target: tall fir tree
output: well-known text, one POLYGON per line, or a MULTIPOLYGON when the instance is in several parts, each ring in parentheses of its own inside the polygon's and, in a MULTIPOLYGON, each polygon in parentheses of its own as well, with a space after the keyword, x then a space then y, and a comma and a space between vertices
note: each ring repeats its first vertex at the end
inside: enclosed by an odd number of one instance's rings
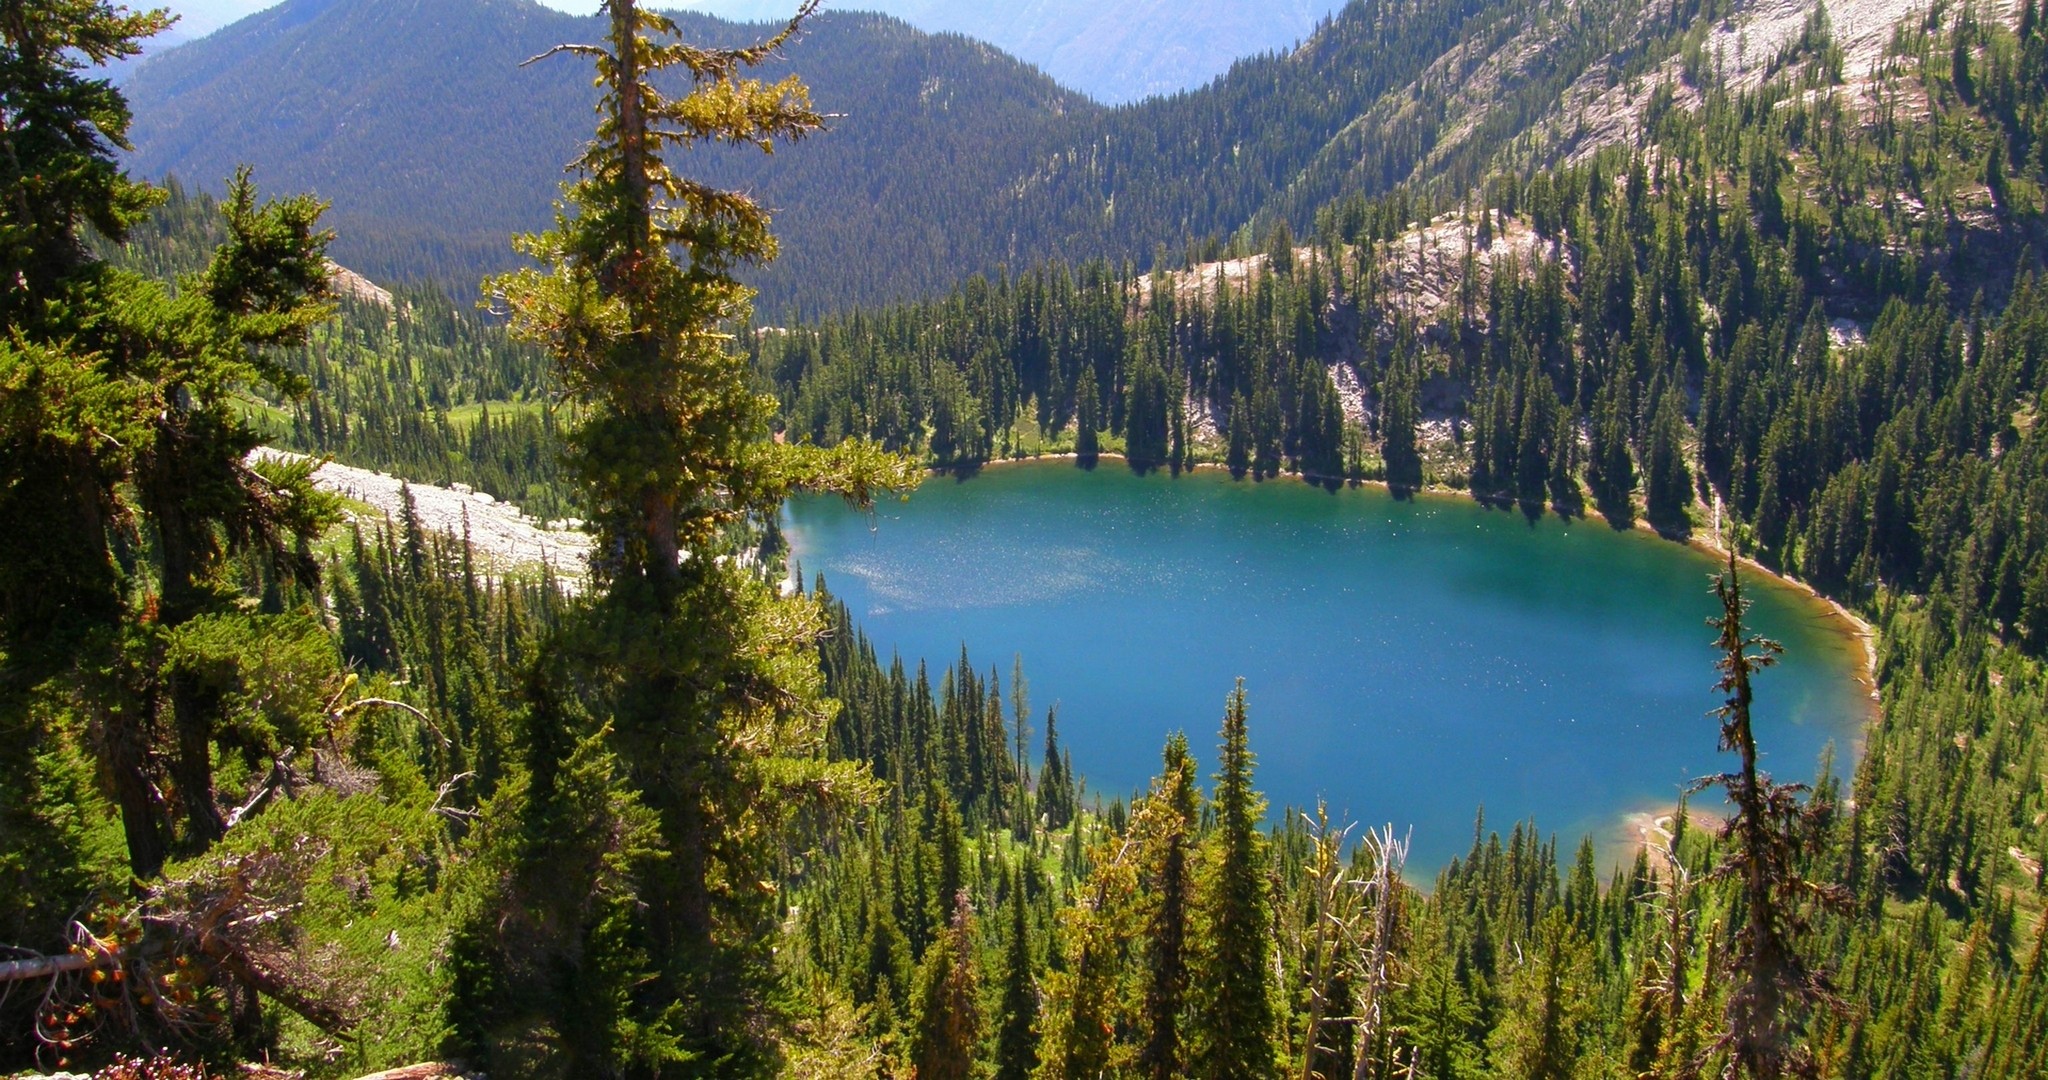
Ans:
POLYGON ((1031 934, 1026 905, 1025 884, 1021 876, 1011 884, 1009 903, 1010 922, 996 1035, 995 1080, 1028 1080, 1036 1061, 1036 1023, 1037 1003, 1031 934))
POLYGON ((951 924, 932 942, 918 971, 913 993, 916 1007, 911 1051, 917 1080, 965 1080, 974 1075, 982 1024, 973 915, 965 891, 955 894, 951 924))
MULTIPOLYGON (((93 254, 91 236, 121 242, 165 194, 122 174, 115 151, 127 148, 128 103, 96 66, 129 57, 171 21, 163 11, 135 13, 100 0, 10 5, 0 16, 0 363, 0 742, 34 752, 45 735, 28 716, 31 692, 69 696, 83 713, 122 822, 132 872, 152 878, 172 852, 201 853, 225 831, 212 779, 227 691, 244 676, 246 654, 284 613, 281 578, 310 587, 320 571, 307 547, 332 518, 333 501, 311 490, 309 465, 249 460, 260 439, 243 403, 258 390, 289 398, 306 389, 282 367, 277 348, 300 344, 329 311, 322 205, 308 197, 261 204, 245 172, 231 180, 219 244, 196 272, 167 283, 111 266, 93 254), (245 615, 226 576, 235 559, 262 569, 273 586, 269 611, 245 615)), ((259 734, 239 748, 252 757, 270 749, 259 734)), ((34 782, 34 767, 8 770, 34 782)))
POLYGON ((1092 365, 1085 365, 1078 380, 1076 392, 1076 455, 1084 465, 1093 463, 1100 455, 1099 432, 1101 427, 1100 398, 1096 376, 1092 365))
POLYGON ((1189 990, 1190 943, 1188 934, 1194 884, 1190 853, 1199 813, 1196 768, 1184 733, 1171 735, 1163 753, 1164 768, 1158 787, 1149 798, 1162 801, 1165 812, 1159 817, 1160 827, 1147 839, 1150 910, 1147 915, 1144 1002, 1144 1044, 1138 1064, 1139 1073, 1162 1080, 1186 1074, 1183 1022, 1189 990))
MULTIPOLYGON (((629 796, 649 810, 662 858, 621 853, 592 868, 597 880, 556 874, 545 890, 570 906, 604 882, 633 898, 618 932, 645 952, 648 973, 567 1064, 586 1073, 755 1075, 772 1069, 774 891, 750 884, 771 880, 781 829, 808 793, 865 789, 854 766, 824 764, 820 755, 827 718, 813 644, 825 623, 813 599, 782 596, 731 553, 796 488, 833 489, 859 502, 878 487, 915 485, 911 464, 856 442, 831 452, 779 446, 768 437, 772 402, 755 394, 726 328, 747 319, 749 293, 734 274, 776 254, 767 211, 747 196, 688 179, 670 168, 666 155, 712 141, 770 150, 822 126, 798 77, 767 85, 747 74, 776 56, 818 6, 807 2, 778 36, 745 48, 704 48, 682 43, 676 23, 629 0, 607 0, 604 45, 563 44, 544 54, 590 57, 601 92, 597 135, 573 166, 580 174, 552 231, 521 238, 516 246, 540 265, 492 279, 485 290, 508 310, 515 334, 544 346, 580 422, 568 436, 568 462, 604 556, 593 565, 594 597, 550 648, 535 681, 541 699, 588 698, 590 719, 569 708, 535 709, 534 745, 601 738, 629 796), (655 88, 663 73, 680 73, 689 89, 677 97, 655 88), (553 735, 538 729, 553 723, 580 729, 553 735)), ((596 1004, 578 988, 608 986, 610 974, 594 970, 622 954, 600 948, 586 916, 544 927, 567 984, 532 1021, 563 1028, 596 1004)), ((484 963, 507 967, 520 947, 481 922, 471 928, 484 963)), ((464 1026, 487 1051, 509 1020, 484 1006, 464 1026)), ((536 813, 557 796, 536 776, 528 806, 536 813)), ((509 894, 494 902, 517 909, 527 898, 509 894)))
POLYGON ((1264 804, 1253 784, 1254 757, 1248 741, 1246 692, 1241 678, 1227 700, 1214 797, 1215 827, 1206 842, 1197 900, 1200 949, 1194 962, 1195 1006, 1190 1031, 1192 1073, 1218 1080, 1267 1080, 1277 1074, 1278 1052, 1270 935, 1272 912, 1265 839, 1260 830, 1264 804))
POLYGON ((1683 537, 1691 532, 1690 510, 1693 500, 1692 474, 1687 461, 1685 421, 1679 407, 1680 391, 1668 389, 1662 394, 1652 422, 1646 464, 1646 519, 1665 535, 1683 537))

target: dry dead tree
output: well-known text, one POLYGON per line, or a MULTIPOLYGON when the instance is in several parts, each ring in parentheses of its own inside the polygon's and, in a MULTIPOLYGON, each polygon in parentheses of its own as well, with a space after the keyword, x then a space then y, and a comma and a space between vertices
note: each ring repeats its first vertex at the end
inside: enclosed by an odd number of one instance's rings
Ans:
POLYGON ((1665 873, 1654 878, 1654 890, 1640 899, 1654 912, 1665 933, 1653 961, 1661 969, 1650 986, 1664 1001, 1669 1030, 1676 1031, 1682 1022, 1689 991, 1688 974, 1692 938, 1696 916, 1692 906, 1693 876, 1678 855, 1686 824, 1685 809, 1681 806, 1672 831, 1663 841, 1648 846, 1651 852, 1663 865, 1665 873))
POLYGON ((1394 939, 1398 926, 1402 873, 1411 842, 1406 838, 1396 840, 1391 823, 1378 831, 1367 831, 1365 845, 1374 870, 1361 884, 1366 905, 1371 914, 1369 933, 1361 943, 1356 960, 1354 1036, 1354 1080, 1371 1080, 1373 1056, 1370 1051, 1385 1029, 1385 1007, 1387 998, 1400 984, 1395 980, 1394 939))
POLYGON ((1315 816, 1303 815, 1312 843, 1308 873, 1313 925, 1303 929, 1303 970, 1310 1006, 1300 1074, 1301 1080, 1321 1080, 1325 1075, 1317 1069, 1319 1057, 1336 1053, 1324 1040, 1342 1024, 1350 1028, 1354 1050, 1353 1080, 1370 1080, 1374 1075, 1374 1048, 1385 1029, 1384 1012, 1387 997, 1395 987, 1394 937, 1398 928, 1399 892, 1408 843, 1394 838, 1392 825, 1365 834, 1362 854, 1372 868, 1361 878, 1341 859, 1353 827, 1334 828, 1329 822, 1326 807, 1319 805, 1315 816))
POLYGON ((1331 1014, 1344 1012, 1348 1002, 1331 1000, 1342 992, 1339 979, 1348 966, 1346 955, 1359 934, 1365 914, 1360 908, 1358 888, 1341 858, 1352 827, 1334 828, 1329 821, 1326 805, 1319 801, 1315 815, 1302 814, 1311 844, 1307 872, 1310 902, 1298 947, 1302 955, 1302 971, 1309 1002, 1300 1073, 1301 1080, 1317 1080, 1323 1075, 1317 1068, 1319 1057, 1336 1049, 1323 1044, 1328 1026, 1342 1019, 1331 1014))

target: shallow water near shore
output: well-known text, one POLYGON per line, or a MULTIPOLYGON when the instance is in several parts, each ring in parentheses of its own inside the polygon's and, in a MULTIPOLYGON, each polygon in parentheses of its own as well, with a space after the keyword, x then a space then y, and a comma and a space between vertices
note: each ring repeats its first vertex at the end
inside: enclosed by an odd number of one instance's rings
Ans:
MULTIPOLYGON (((892 650, 942 671, 966 646, 978 669, 999 671, 1007 694, 1013 654, 1023 656, 1038 741, 1048 705, 1059 703, 1059 733, 1091 792, 1126 795, 1143 790, 1169 732, 1184 729, 1208 771, 1225 697, 1237 675, 1246 677, 1258 783, 1275 813, 1327 799, 1334 818, 1413 831, 1412 868, 1428 874, 1470 846, 1475 813, 1484 805, 1489 830, 1531 817, 1568 850, 1590 834, 1610 859, 1623 855, 1626 814, 1672 803, 1688 780, 1730 766, 1716 750, 1711 578, 1718 565, 1711 555, 1591 520, 1529 519, 1448 495, 1398 501, 1378 488, 1330 491, 1297 481, 1235 482, 1219 471, 1139 477, 1113 461, 1087 472, 1065 461, 995 467, 967 480, 936 476, 910 498, 862 515, 829 498, 792 501, 784 524, 806 580, 821 573, 886 659, 892 650)), ((1870 710, 1862 647, 1826 605, 1783 583, 1748 575, 1752 627, 1786 646, 1784 661, 1758 678, 1757 728, 1767 769, 1782 780, 1811 780, 1824 746, 1837 747, 1837 773, 1848 773, 1870 710)))

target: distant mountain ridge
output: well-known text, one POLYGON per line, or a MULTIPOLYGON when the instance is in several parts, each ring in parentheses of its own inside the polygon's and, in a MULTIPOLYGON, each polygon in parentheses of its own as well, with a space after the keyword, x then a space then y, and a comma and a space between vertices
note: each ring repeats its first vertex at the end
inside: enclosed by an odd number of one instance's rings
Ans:
MULTIPOLYGON (((1521 169, 1631 137, 1660 84, 1684 99, 1689 68, 1748 40, 1773 41, 1802 18, 1790 0, 1354 0, 1294 50, 1245 59, 1202 89, 1108 109, 994 48, 953 34, 928 35, 888 16, 827 12, 764 75, 801 72, 833 130, 773 156, 711 149, 692 154, 687 170, 751 192, 776 210, 783 257, 754 275, 766 319, 939 294, 973 273, 1099 258, 1140 267, 1213 252, 1220 238, 1255 247, 1282 221, 1300 233, 1340 199, 1395 191, 1457 199, 1503 163, 1521 169)), ((214 186, 244 161, 271 190, 309 190, 333 201, 337 259, 380 281, 433 278, 461 290, 513 262, 506 237, 546 223, 566 162, 591 128, 589 76, 568 59, 521 69, 519 62, 555 43, 598 38, 600 25, 522 0, 291 0, 145 64, 131 81, 136 171, 214 186)), ((681 18, 686 35, 709 42, 751 41, 761 30, 698 15, 681 18)), ((1843 0, 1844 23, 1887 12, 1905 0, 1843 0)))
MULTIPOLYGON (((463 289, 487 270, 513 265, 510 234, 545 226, 566 164, 589 134, 595 100, 587 68, 565 58, 522 69, 521 62, 555 43, 601 38, 598 20, 565 15, 526 0, 290 0, 146 63, 126 85, 136 110, 131 167, 144 176, 172 174, 212 189, 246 161, 267 190, 313 192, 331 201, 338 259, 381 281, 432 277, 463 289)), ((689 166, 723 184, 751 190, 783 212, 778 225, 794 242, 776 272, 791 277, 833 273, 820 265, 872 256, 910 267, 936 260, 914 235, 894 244, 873 235, 877 220, 936 216, 925 191, 890 160, 963 163, 977 173, 1021 171, 1023 148, 1039 141, 1038 129, 1070 111, 1097 107, 980 42, 924 34, 879 15, 827 15, 818 19, 772 78, 793 67, 803 71, 824 111, 842 114, 829 134, 770 158, 751 152, 703 149, 689 166)), ((686 33, 708 42, 751 40, 754 31, 701 16, 683 16, 686 33)), ((914 291, 925 283, 884 272, 875 276, 877 291, 914 291)))

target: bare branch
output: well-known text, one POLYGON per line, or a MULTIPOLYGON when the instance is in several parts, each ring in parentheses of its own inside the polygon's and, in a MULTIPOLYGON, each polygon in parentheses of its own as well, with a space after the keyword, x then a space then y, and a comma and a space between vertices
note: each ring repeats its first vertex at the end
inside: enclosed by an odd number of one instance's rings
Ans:
POLYGON ((430 732, 445 746, 451 745, 450 740, 442 733, 429 714, 415 706, 398 700, 379 698, 363 698, 349 704, 333 713, 334 719, 339 720, 355 710, 368 707, 378 707, 393 708, 408 712, 425 724, 430 732))
POLYGON ((474 819, 478 816, 476 812, 443 805, 445 801, 460 784, 475 778, 477 774, 473 770, 455 775, 441 785, 429 812, 447 817, 453 820, 465 821, 474 819))
POLYGON ((264 780, 242 805, 230 813, 225 823, 227 829, 231 829, 258 812, 277 791, 287 786, 292 781, 288 762, 295 752, 292 748, 287 747, 276 756, 271 770, 264 780))
POLYGON ((522 62, 519 66, 523 68, 560 54, 571 54, 593 56, 603 59, 610 59, 611 55, 609 51, 599 46, 566 43, 555 46, 522 62))

